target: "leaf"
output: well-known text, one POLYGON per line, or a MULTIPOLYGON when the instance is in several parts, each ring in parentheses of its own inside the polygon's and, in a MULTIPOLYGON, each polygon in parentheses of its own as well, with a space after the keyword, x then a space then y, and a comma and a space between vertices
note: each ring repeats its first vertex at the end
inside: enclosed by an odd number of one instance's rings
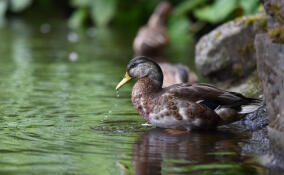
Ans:
POLYGON ((74 12, 73 13, 68 22, 69 27, 74 28, 78 28, 82 26, 88 15, 88 10, 84 8, 80 8, 74 12))
POLYGON ((92 5, 91 12, 91 16, 95 23, 96 24, 100 27, 105 27, 110 21, 114 16, 116 11, 116 8, 117 0, 95 0, 92 5))
POLYGON ((180 17, 173 17, 169 19, 168 28, 169 35, 171 40, 181 41, 184 42, 189 41, 191 36, 189 34, 190 23, 186 16, 182 16, 180 17))
POLYGON ((71 0, 71 5, 75 7, 90 7, 93 1, 94 0, 71 0))
POLYGON ((14 12, 19 12, 23 10, 29 6, 30 4, 31 6, 32 0, 10 0, 11 6, 11 10, 14 12))
POLYGON ((4 0, 0 1, 0 23, 2 23, 2 20, 3 22, 5 15, 6 10, 7 12, 7 2, 9 1, 2 1, 4 0))
POLYGON ((180 16, 185 15, 190 12, 195 8, 200 5, 208 1, 209 0, 188 0, 186 1, 185 1, 181 3, 173 9, 172 14, 174 16, 180 16))
POLYGON ((248 15, 255 14, 257 12, 259 5, 259 1, 257 0, 240 0, 240 5, 244 11, 244 15, 248 15))
POLYGON ((198 19, 213 23, 217 23, 222 21, 225 19, 236 9, 237 5, 237 0, 216 0, 212 5, 201 8, 194 11, 194 14, 198 19))

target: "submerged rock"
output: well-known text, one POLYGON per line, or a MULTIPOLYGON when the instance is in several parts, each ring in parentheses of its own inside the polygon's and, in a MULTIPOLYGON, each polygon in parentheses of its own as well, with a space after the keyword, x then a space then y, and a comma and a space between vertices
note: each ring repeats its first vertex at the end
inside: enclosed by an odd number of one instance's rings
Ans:
POLYGON ((259 15, 252 16, 242 17, 224 24, 214 30, 208 34, 202 37, 197 44, 196 49, 196 54, 195 61, 197 69, 205 76, 214 81, 219 80, 225 80, 234 78, 238 79, 246 76, 254 70, 256 66, 256 61, 254 45, 254 38, 257 33, 264 33, 266 26, 266 18, 264 14, 257 14, 259 15))

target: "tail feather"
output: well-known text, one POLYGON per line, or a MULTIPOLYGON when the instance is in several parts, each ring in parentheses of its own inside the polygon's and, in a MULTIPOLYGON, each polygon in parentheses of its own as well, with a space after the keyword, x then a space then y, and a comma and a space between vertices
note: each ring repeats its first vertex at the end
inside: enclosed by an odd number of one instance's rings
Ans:
POLYGON ((229 108, 233 109, 239 113, 240 114, 245 114, 253 112, 259 108, 261 105, 262 107, 262 100, 254 98, 250 98, 246 97, 241 94, 237 93, 233 93, 235 94, 239 97, 241 97, 242 98, 238 101, 232 104, 228 105, 223 105, 215 101, 205 100, 201 100, 196 103, 199 103, 205 105, 209 108, 213 110, 217 110, 221 108, 229 108))
POLYGON ((262 105, 262 100, 260 99, 255 98, 251 98, 245 97, 246 101, 247 99, 247 104, 241 105, 241 110, 237 113, 242 114, 246 114, 251 113, 255 111, 261 107, 262 105))
POLYGON ((232 94, 242 99, 243 99, 243 103, 245 100, 247 105, 248 104, 261 103, 261 100, 256 98, 252 98, 246 97, 243 95, 239 93, 235 92, 229 92, 232 94))
POLYGON ((247 114, 251 113, 257 110, 262 106, 261 103, 256 103, 254 104, 244 105, 240 107, 241 109, 242 110, 237 110, 233 108, 219 108, 215 109, 216 114, 217 113, 221 120, 219 121, 219 125, 222 125, 234 122, 235 121, 237 121, 241 119, 247 114))
POLYGON ((242 114, 246 114, 251 113, 255 111, 261 107, 261 104, 259 103, 252 103, 252 104, 241 106, 241 110, 237 113, 242 114))
POLYGON ((253 98, 244 97, 247 98, 245 99, 249 101, 249 104, 259 104, 260 105, 262 101, 261 99, 253 98))
POLYGON ((240 100, 231 106, 220 106, 220 107, 215 109, 215 111, 219 116, 221 119, 219 123, 219 125, 227 124, 232 122, 237 121, 241 119, 247 114, 251 113, 259 109, 263 104, 261 99, 251 98, 246 97, 239 93, 232 92, 230 92, 236 96, 241 98, 241 100, 240 100))

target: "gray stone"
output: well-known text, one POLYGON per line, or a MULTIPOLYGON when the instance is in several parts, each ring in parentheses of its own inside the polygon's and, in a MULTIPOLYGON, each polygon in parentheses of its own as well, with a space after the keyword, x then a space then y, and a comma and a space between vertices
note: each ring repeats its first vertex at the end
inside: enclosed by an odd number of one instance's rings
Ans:
POLYGON ((271 39, 270 39, 266 33, 261 35, 257 35, 255 42, 256 49, 257 55, 257 67, 259 75, 263 83, 264 95, 268 103, 267 104, 268 114, 270 117, 271 121, 275 120, 281 114, 284 118, 284 103, 281 103, 281 101, 284 102, 284 51, 284 45, 282 44, 273 43, 271 39))
POLYGON ((266 111, 265 105, 263 104, 262 106, 255 111, 249 114, 248 114, 242 119, 238 121, 233 123, 234 124, 240 125, 247 130, 253 131, 260 130, 266 128, 266 127, 269 123, 268 118, 266 111))
POLYGON ((198 70, 205 76, 212 80, 225 80, 230 79, 233 77, 238 79, 246 76, 254 70, 256 66, 256 61, 254 45, 254 38, 257 33, 263 33, 265 30, 265 24, 266 18, 264 14, 258 14, 254 16, 242 17, 224 24, 220 26, 208 34, 202 37, 199 41, 196 46, 196 52, 195 63, 198 70))
POLYGON ((268 135, 271 140, 272 144, 272 148, 274 153, 274 161, 280 162, 284 162, 284 100, 284 44, 274 43, 272 39, 266 34, 256 35, 255 46, 256 46, 257 60, 257 66, 258 72, 263 84, 264 95, 266 99, 268 116, 269 116, 270 123, 268 127, 268 135))
POLYGON ((268 31, 270 38, 273 38, 273 42, 282 43, 284 43, 284 1, 282 0, 266 0, 264 3, 264 7, 266 11, 267 17, 267 25, 268 31))
POLYGON ((278 25, 283 25, 284 21, 284 1, 282 0, 266 0, 264 3, 264 7, 266 11, 268 18, 268 28, 270 29, 278 25))

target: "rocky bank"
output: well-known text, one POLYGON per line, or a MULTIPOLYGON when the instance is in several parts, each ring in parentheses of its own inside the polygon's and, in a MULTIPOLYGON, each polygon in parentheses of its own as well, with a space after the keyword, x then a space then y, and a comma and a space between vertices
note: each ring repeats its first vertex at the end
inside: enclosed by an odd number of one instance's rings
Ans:
POLYGON ((271 167, 277 167, 283 170, 284 158, 284 104, 281 102, 284 102, 284 1, 276 0, 263 0, 264 7, 265 11, 253 16, 242 17, 221 25, 211 32, 201 38, 196 46, 196 54, 195 61, 197 69, 212 82, 216 83, 219 87, 226 88, 235 91, 240 91, 248 96, 263 97, 265 105, 261 109, 250 115, 237 124, 242 125, 247 129, 257 132, 268 133, 263 135, 258 140, 265 140, 267 134, 269 139, 269 148, 265 155, 261 157, 261 162, 271 167))

